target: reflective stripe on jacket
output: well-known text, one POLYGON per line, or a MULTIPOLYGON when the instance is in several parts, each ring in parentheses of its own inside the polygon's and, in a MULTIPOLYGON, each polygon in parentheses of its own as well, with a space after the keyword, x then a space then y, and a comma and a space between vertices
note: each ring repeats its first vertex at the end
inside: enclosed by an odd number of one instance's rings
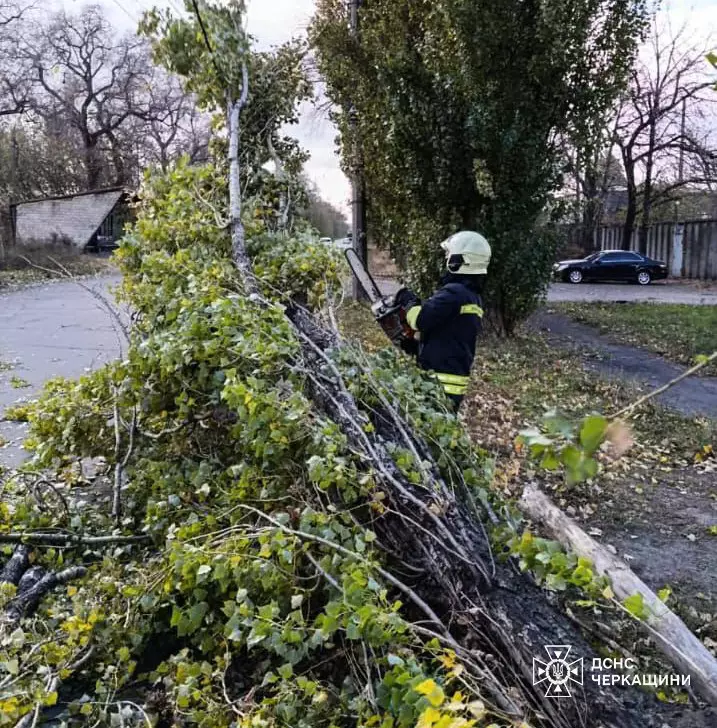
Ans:
POLYGON ((407 313, 407 320, 410 326, 420 333, 418 360, 423 369, 433 371, 448 394, 460 396, 465 394, 474 357, 477 338, 480 332, 483 313, 480 297, 457 276, 452 276, 434 295, 419 306, 412 307, 407 313))

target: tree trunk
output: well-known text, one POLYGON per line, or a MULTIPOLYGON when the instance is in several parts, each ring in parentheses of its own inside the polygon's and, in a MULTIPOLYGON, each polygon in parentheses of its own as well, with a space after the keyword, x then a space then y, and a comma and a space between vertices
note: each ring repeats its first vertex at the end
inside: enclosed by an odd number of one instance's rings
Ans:
POLYGON ((94 190, 98 188, 102 170, 97 148, 95 141, 85 141, 85 161, 87 184, 87 190, 94 190))
POLYGON ((626 251, 631 250, 632 238, 635 226, 635 222, 637 215, 637 189, 635 179, 635 163, 632 157, 631 151, 625 147, 621 147, 621 154, 626 177, 627 185, 628 202, 625 221, 623 227, 622 243, 621 248, 626 251))
POLYGON ((533 487, 527 487, 520 501, 520 508, 533 520, 546 528, 550 536, 562 543, 565 547, 590 560, 598 574, 609 576, 616 598, 623 600, 637 594, 642 595, 646 611, 645 621, 649 626, 658 646, 678 671, 685 675, 690 675, 692 682, 703 698, 713 705, 717 705, 717 662, 703 644, 651 589, 634 574, 627 564, 611 554, 581 529, 579 525, 562 513, 547 496, 533 487))
POLYGON ((649 231, 651 220, 652 202, 652 190, 653 186, 652 182, 653 170, 653 155, 650 153, 647 158, 643 191, 643 199, 641 220, 639 238, 639 252, 643 255, 647 255, 649 231))
POLYGON ((635 223, 637 215, 637 191, 633 181, 628 180, 628 201, 625 221, 623 227, 622 243, 621 248, 626 251, 631 250, 632 239, 635 228, 635 223))
POLYGON ((240 119, 242 110, 248 98, 248 69, 246 63, 242 64, 242 91, 241 98, 235 101, 229 96, 227 109, 229 132, 229 204, 232 245, 232 257, 240 273, 249 293, 256 293, 257 289, 252 270, 251 262, 246 252, 245 243, 245 232, 241 217, 242 213, 241 184, 241 170, 239 158, 240 119))

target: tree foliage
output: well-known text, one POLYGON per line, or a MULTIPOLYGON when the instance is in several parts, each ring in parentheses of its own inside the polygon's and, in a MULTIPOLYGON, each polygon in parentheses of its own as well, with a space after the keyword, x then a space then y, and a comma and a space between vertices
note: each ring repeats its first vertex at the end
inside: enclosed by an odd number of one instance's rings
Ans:
MULTIPOLYGON (((66 564, 79 557, 90 565, 91 578, 46 601, 34 623, 25 625, 0 650, 25 689, 22 697, 0 696, 3 720, 12 724, 39 702, 48 706, 59 700, 46 676, 57 675, 93 686, 91 699, 71 698, 64 714, 78 724, 124 720, 126 725, 141 725, 142 715, 129 697, 141 688, 143 710, 154 719, 206 726, 238 725, 414 725, 428 710, 451 717, 457 727, 475 725, 468 700, 446 691, 460 689, 455 658, 436 643, 422 648, 379 575, 374 533, 357 524, 349 509, 363 502, 381 513, 380 493, 346 446, 344 435, 309 404, 296 341, 280 305, 265 306, 244 296, 229 257, 229 235, 215 223, 211 209, 198 207, 189 190, 200 187, 217 207, 225 200, 224 174, 215 168, 181 166, 166 177, 153 179, 142 189, 138 220, 118 255, 124 275, 122 294, 136 312, 131 345, 125 358, 75 382, 56 380, 30 415, 37 466, 62 470, 79 457, 104 455, 112 466, 119 459, 126 463, 123 528, 145 532, 157 547, 117 546, 111 559, 90 548, 64 551, 66 564), (28 652, 23 644, 49 638, 48 647, 28 652), (111 418, 118 417, 121 450, 117 452, 111 418), (76 670, 70 667, 92 647, 92 659, 76 670)), ((267 239, 250 219, 246 223, 265 294, 302 289, 310 302, 321 303, 327 281, 336 281, 337 262, 327 247, 267 239)), ((384 352, 375 371, 384 387, 402 371, 404 396, 445 456, 463 457, 477 484, 481 469, 451 416, 441 412, 439 387, 405 375, 405 363, 384 352)), ((54 512, 42 508, 18 485, 2 515, 2 528, 95 530, 113 529, 101 498, 54 512)), ((53 567, 61 556, 49 549, 37 561, 53 567)), ((351 386, 368 396, 372 385, 355 377, 351 386)), ((409 472, 417 466, 404 454, 396 453, 409 472)))
MULTIPOLYGON (((134 313, 127 349, 120 359, 75 381, 51 381, 39 402, 26 409, 35 457, 32 466, 6 483, 0 508, 0 541, 11 532, 34 546, 34 563, 50 570, 81 564, 88 576, 48 595, 34 616, 18 617, 0 639, 0 726, 36 720, 47 708, 68 725, 154 725, 325 728, 476 728, 484 726, 568 725, 541 714, 539 696, 520 675, 527 653, 494 617, 483 599, 534 600, 541 592, 491 555, 512 553, 550 589, 578 588, 598 598, 601 584, 586 561, 564 553, 558 545, 524 534, 509 505, 490 489, 491 462, 471 441, 447 406, 441 387, 391 348, 368 357, 357 347, 339 346, 318 356, 291 316, 312 311, 315 323, 329 317, 328 292, 342 281, 338 255, 310 238, 274 234, 251 206, 244 206, 244 225, 253 274, 250 287, 233 260, 232 238, 220 213, 227 207, 228 178, 224 164, 191 165, 184 160, 165 174, 149 175, 139 195, 136 221, 117 254, 124 278, 119 293, 134 313), (440 591, 441 582, 425 585, 424 558, 466 578, 449 584, 456 594, 476 595, 471 612, 462 610, 453 631, 473 635, 480 647, 460 645, 416 590, 440 591), (79 460, 103 457, 109 482, 87 491, 75 473, 79 460), (448 531, 446 523, 460 511, 483 519, 470 526, 472 536, 448 531), (413 524, 425 555, 396 551, 403 542, 386 524, 412 535, 413 524), (498 578, 484 591, 480 560, 485 552, 498 578), (351 429, 330 408, 355 406, 351 429), (340 401, 324 405, 321 395, 340 383, 340 401), (398 422, 414 434, 389 431, 386 422, 398 422), (369 457, 372 448, 384 450, 386 462, 369 457), (489 633, 486 639, 473 625, 481 618, 489 633)), ((577 433, 558 422, 559 442, 528 433, 533 453, 584 472, 604 437, 605 421, 592 417, 577 433)), ((549 617, 538 615, 538 626, 520 611, 522 641, 552 624, 549 617)), ((14 583, 0 586, 0 608, 6 616, 17 592, 14 583)), ((431 594, 432 603, 441 604, 446 594, 431 594)), ((609 714, 620 702, 601 702, 609 714)))
MULTIPOLYGON (((243 110, 239 149, 243 197, 252 198, 265 191, 264 200, 272 203, 265 207, 265 216, 274 218, 274 228, 281 227, 283 216, 290 222, 305 200, 304 186, 299 176, 308 156, 294 139, 281 133, 282 127, 298 123, 298 104, 312 97, 312 90, 304 63, 306 52, 305 44, 299 40, 293 40, 271 51, 259 52, 251 50, 252 40, 234 20, 243 10, 242 2, 223 5, 199 2, 201 25, 194 12, 192 4, 187 2, 188 17, 177 18, 171 11, 154 10, 145 15, 139 30, 153 41, 154 57, 169 70, 183 77, 188 89, 196 94, 200 104, 211 111, 226 111, 227 93, 238 99, 241 94, 242 76, 241 63, 246 62, 250 79, 248 100, 243 110), (267 166, 274 166, 271 174, 267 172, 267 166)), ((225 151, 220 143, 214 151, 223 155, 225 151)))
POLYGON ((424 293, 435 284, 440 265, 439 240, 459 228, 477 228, 486 234, 494 249, 488 297, 500 328, 508 332, 532 309, 546 287, 553 244, 539 228, 547 201, 559 182, 560 135, 570 132, 587 149, 627 75, 644 22, 646 4, 642 1, 600 0, 495 3, 458 0, 419 2, 371 0, 360 7, 360 42, 349 36, 345 4, 336 0, 321 0, 311 35, 340 129, 343 159, 347 171, 359 162, 351 154, 358 141, 368 191, 370 219, 377 243, 389 246, 424 293), (357 120, 354 128, 349 121, 353 111, 357 120))
POLYGON ((311 184, 309 180, 305 180, 307 192, 307 202, 302 214, 321 235, 329 237, 335 240, 346 236, 349 229, 345 214, 328 202, 322 199, 316 186, 311 184))

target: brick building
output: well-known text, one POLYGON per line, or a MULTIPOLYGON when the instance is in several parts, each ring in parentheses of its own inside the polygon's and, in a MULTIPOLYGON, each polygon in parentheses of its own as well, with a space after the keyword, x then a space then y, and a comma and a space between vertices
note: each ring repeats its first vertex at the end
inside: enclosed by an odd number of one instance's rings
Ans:
POLYGON ((14 242, 18 244, 68 244, 82 251, 114 247, 122 236, 125 223, 131 219, 128 194, 123 188, 112 188, 63 196, 31 200, 10 205, 10 213, 14 242))

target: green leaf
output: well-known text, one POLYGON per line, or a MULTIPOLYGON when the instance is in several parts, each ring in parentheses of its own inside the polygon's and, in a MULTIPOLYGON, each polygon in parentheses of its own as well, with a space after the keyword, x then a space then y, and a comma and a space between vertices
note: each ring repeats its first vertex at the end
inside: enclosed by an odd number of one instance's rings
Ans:
POLYGON ((665 588, 660 589, 657 593, 658 598, 664 603, 668 603, 667 602, 672 593, 672 589, 668 586, 663 587, 665 588))
POLYGON ((635 617, 639 619, 646 619, 648 613, 644 603, 644 599, 642 594, 639 592, 625 599, 623 602, 623 606, 635 617))
POLYGON ((546 588, 556 591, 562 591, 566 589, 567 583, 565 579, 561 576, 553 573, 549 573, 546 578, 546 588))
POLYGON ((550 471, 554 471, 558 469, 560 465, 560 461, 556 454, 554 450, 550 449, 544 455, 540 463, 540 467, 546 470, 550 471))
POLYGON ((588 455, 593 453, 597 450, 604 440, 608 425, 607 419, 600 415, 595 415, 586 419, 583 423, 580 433, 580 443, 588 455))

